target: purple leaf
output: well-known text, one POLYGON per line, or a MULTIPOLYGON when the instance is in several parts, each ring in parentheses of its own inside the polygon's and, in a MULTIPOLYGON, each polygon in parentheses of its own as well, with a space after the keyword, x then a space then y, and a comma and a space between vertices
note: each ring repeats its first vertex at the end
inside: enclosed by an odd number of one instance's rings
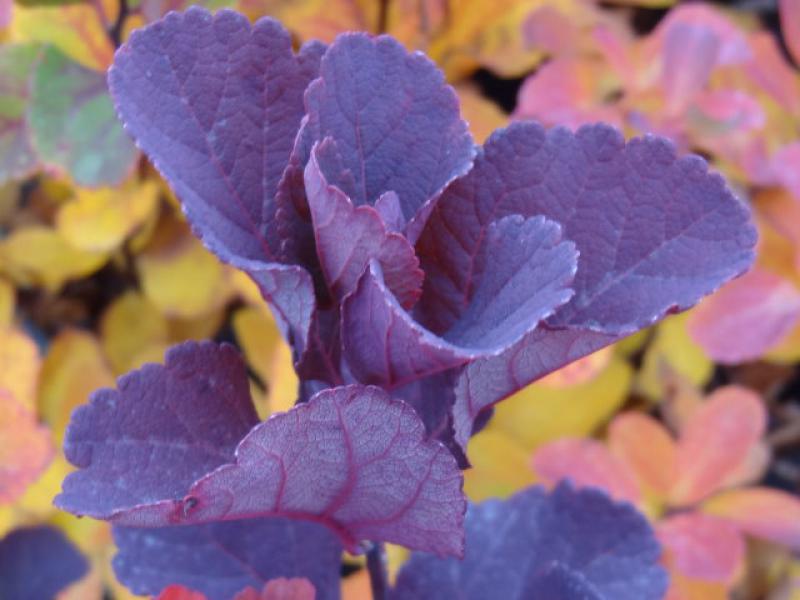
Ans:
POLYGON ((174 514, 179 501, 195 480, 217 467, 233 460, 235 447, 258 421, 250 396, 245 366, 237 351, 232 346, 209 343, 187 342, 168 350, 164 365, 149 364, 120 378, 117 390, 105 389, 95 392, 89 404, 79 407, 73 415, 66 433, 64 449, 67 460, 80 469, 65 478, 62 492, 54 501, 62 510, 137 526, 157 526, 181 520, 174 514))
POLYGON ((284 244, 295 245, 294 255, 302 255, 309 243, 308 239, 297 239, 308 213, 302 183, 303 171, 315 143, 331 136, 341 152, 342 168, 350 173, 350 186, 338 185, 355 206, 374 205, 385 192, 396 192, 402 222, 388 223, 393 230, 414 221, 409 237, 412 242, 440 193, 449 183, 470 169, 475 150, 467 125, 461 118, 457 97, 435 65, 421 53, 409 53, 395 40, 387 36, 372 37, 352 32, 338 37, 323 58, 319 77, 309 87, 305 96, 307 114, 280 187, 279 201, 284 244))
MULTIPOLYGON (((457 401, 457 410, 474 418, 482 410, 543 375, 598 348, 655 322, 668 313, 685 309, 747 269, 752 261, 756 236, 747 207, 731 195, 718 175, 709 174, 704 160, 693 156, 677 159, 673 147, 664 139, 648 137, 625 143, 618 131, 603 124, 581 128, 576 134, 561 128, 547 132, 536 123, 517 123, 492 135, 470 173, 450 186, 438 203, 416 247, 426 278, 417 311, 420 321, 436 333, 449 330, 469 305, 475 267, 486 232, 497 220, 509 215, 542 215, 563 225, 564 237, 574 242, 580 254, 574 284, 575 296, 546 321, 555 330, 577 331, 550 336, 546 327, 531 333, 499 358, 491 357, 469 365, 460 388, 470 390, 457 401)), ((470 428, 461 424, 460 437, 470 428)))
POLYGON ((488 228, 471 273, 471 287, 466 307, 441 337, 426 329, 399 305, 382 280, 380 269, 375 262, 361 280, 355 292, 344 301, 342 309, 342 329, 343 351, 351 370, 361 381, 391 387, 407 384, 413 380, 465 364, 477 358, 499 354, 517 341, 571 297, 570 284, 575 272, 577 258, 573 244, 561 241, 561 230, 558 225, 541 217, 526 219, 513 214, 494 223, 488 228))
POLYGON ((286 413, 275 415, 254 429, 241 443, 236 452, 237 462, 219 468, 197 482, 184 500, 185 522, 204 522, 253 516, 289 516, 313 520, 326 524, 338 533, 350 551, 355 551, 358 540, 375 539, 393 542, 443 555, 460 555, 463 541, 462 520, 465 503, 461 491, 462 478, 455 461, 446 448, 437 442, 425 440, 424 427, 410 406, 390 398, 378 387, 348 386, 325 390, 286 413))
POLYGON ((114 527, 114 538, 118 551, 113 560, 114 570, 119 580, 134 593, 140 595, 156 595, 170 584, 179 584, 202 593, 210 600, 228 600, 248 586, 261 589, 268 580, 280 577, 303 577, 309 579, 317 591, 317 600, 338 600, 339 594, 341 545, 336 536, 323 526, 286 519, 250 519, 223 523, 154 529, 114 527))
MULTIPOLYGON (((331 184, 321 166, 330 161, 329 156, 338 152, 331 138, 327 138, 315 147, 305 170, 305 189, 313 222, 318 256, 327 285, 333 296, 339 300, 354 289, 358 280, 373 257, 380 262, 387 284, 403 307, 410 308, 419 299, 423 277, 414 249, 402 235, 388 231, 378 211, 373 207, 366 205, 355 207, 342 190, 331 184)), ((382 205, 391 211, 391 200, 385 200, 382 205)))
POLYGON ((50 526, 40 526, 13 530, 0 541, 0 597, 4 600, 27 600, 55 598, 60 591, 83 577, 88 572, 88 562, 60 531, 50 526))
POLYGON ((58 508, 139 528, 272 516, 282 516, 324 524, 337 533, 352 552, 361 539, 388 540, 439 554, 459 555, 463 538, 462 524, 465 502, 461 490, 462 476, 452 456, 443 445, 425 438, 424 426, 409 405, 389 398, 381 389, 352 386, 324 390, 305 403, 258 424, 248 393, 247 375, 241 357, 229 346, 188 342, 170 350, 165 366, 150 365, 119 379, 119 391, 103 390, 94 395, 89 405, 77 409, 66 433, 65 455, 80 470, 68 476, 56 501, 58 508))
POLYGON ((120 115, 127 128, 179 197, 190 222, 207 246, 222 259, 238 266, 241 259, 276 261, 281 254, 275 239, 265 237, 264 231, 274 211, 273 200, 282 173, 287 163, 304 111, 302 96, 309 82, 317 75, 320 56, 325 48, 317 43, 304 46, 298 55, 293 54, 290 34, 276 21, 264 18, 251 26, 245 17, 227 9, 214 15, 195 6, 184 13, 170 13, 164 19, 135 32, 117 53, 109 75, 110 88, 120 115))
POLYGON ((658 563, 661 550, 645 518, 629 504, 613 502, 599 490, 575 490, 563 483, 550 494, 539 487, 530 488, 505 501, 491 500, 469 508, 465 524, 467 537, 465 560, 442 559, 416 552, 400 572, 391 600, 462 598, 466 600, 490 598, 518 599, 537 598, 552 600, 660 600, 666 591, 668 578, 658 563))

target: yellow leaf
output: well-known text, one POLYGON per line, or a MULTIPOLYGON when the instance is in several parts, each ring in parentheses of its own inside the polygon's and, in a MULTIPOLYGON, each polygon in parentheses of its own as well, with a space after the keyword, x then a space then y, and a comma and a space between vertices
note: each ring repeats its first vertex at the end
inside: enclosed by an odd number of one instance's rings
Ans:
POLYGON ((15 304, 15 290, 11 283, 6 279, 0 278, 0 328, 7 327, 11 325, 14 316, 15 304))
POLYGON ((239 6, 248 17, 254 20, 267 14, 279 20, 302 40, 306 41, 314 39, 329 43, 339 34, 345 31, 377 31, 379 3, 372 0, 241 0, 239 6))
POLYGON ((168 321, 168 328, 170 344, 174 344, 189 340, 202 340, 214 337, 226 318, 225 309, 219 309, 210 313, 191 319, 170 318, 168 321))
POLYGON ((74 408, 87 402, 91 393, 100 388, 114 386, 114 377, 97 340, 92 334, 76 330, 63 330, 51 343, 43 364, 39 394, 39 405, 42 418, 50 425, 58 445, 62 443, 64 432, 74 408))
POLYGON ((212 255, 202 245, 189 231, 188 226, 174 219, 164 219, 146 250, 136 259, 144 295, 166 316, 190 319, 201 317, 223 306, 232 295, 229 271, 212 255))
MULTIPOLYGON (((449 80, 454 81, 462 78, 480 66, 485 66, 504 77, 518 76, 528 71, 541 60, 543 54, 525 47, 522 26, 524 19, 536 8, 544 4, 546 0, 498 0, 492 3, 481 0, 461 0, 456 10, 452 10, 425 50, 433 60, 443 68, 449 80)), ((571 1, 565 0, 564 5, 573 5, 571 1)))
POLYGON ((168 344, 169 329, 167 320, 150 301, 136 291, 128 291, 116 299, 106 310, 101 319, 100 330, 102 346, 116 375, 120 375, 139 366, 156 352, 161 353, 168 344))
POLYGON ((536 383, 529 386, 496 406, 495 414, 487 428, 500 430, 517 439, 526 451, 531 451, 541 444, 565 436, 586 436, 606 421, 625 401, 631 382, 632 370, 623 359, 614 356, 607 367, 591 380, 569 387, 554 388, 536 383))
POLYGON ((26 6, 15 3, 11 28, 11 40, 21 42, 37 42, 52 45, 77 62, 91 69, 104 72, 110 65, 113 59, 114 48, 106 32, 111 26, 116 18, 116 2, 105 0, 101 2, 66 4, 58 6, 26 6))
POLYGON ((462 117, 468 122, 471 132, 477 143, 482 144, 494 130, 507 126, 509 118, 498 105, 482 95, 475 85, 467 84, 461 84, 455 87, 460 100, 462 117))
POLYGON ((287 410, 293 406, 297 398, 298 379, 293 367, 290 349, 281 337, 274 320, 265 310, 252 307, 239 309, 233 316, 232 323, 237 340, 243 349, 247 362, 268 388, 264 400, 267 406, 259 406, 259 411, 265 416, 272 412, 279 412, 287 410))
POLYGON ((36 391, 41 362, 37 346, 33 340, 21 331, 15 328, 0 328, 0 390, 5 390, 13 396, 18 402, 31 411, 35 411, 36 401, 36 391))
POLYGON ((469 441, 468 456, 473 466, 464 473, 464 489, 470 500, 477 502, 494 497, 505 498, 517 491, 531 485, 536 481, 530 463, 530 455, 519 442, 502 431, 487 428, 476 435, 469 441))
POLYGON ((47 519, 58 512, 52 504, 52 499, 61 491, 61 484, 65 476, 74 469, 59 451, 42 475, 26 490, 24 494, 13 507, 14 516, 16 524, 39 522, 47 519))
POLYGON ((32 226, 16 230, 8 237, 0 241, 0 269, 18 284, 24 286, 41 286, 52 292, 57 291, 66 281, 87 276, 99 269, 106 261, 107 257, 106 253, 87 252, 74 247, 70 244, 55 231, 44 226, 32 226))
POLYGON ((157 206, 159 187, 153 180, 140 185, 131 185, 121 188, 80 189, 72 200, 61 208, 57 216, 57 228, 64 238, 75 247, 89 251, 106 251, 115 249, 132 233, 144 224, 157 206))
POLYGON ((696 386, 702 386, 712 374, 713 365, 702 349, 689 336, 686 325, 688 313, 668 317, 658 326, 653 340, 645 354, 643 365, 637 377, 636 386, 637 390, 652 400, 661 400, 665 393, 665 367, 670 369, 696 386))

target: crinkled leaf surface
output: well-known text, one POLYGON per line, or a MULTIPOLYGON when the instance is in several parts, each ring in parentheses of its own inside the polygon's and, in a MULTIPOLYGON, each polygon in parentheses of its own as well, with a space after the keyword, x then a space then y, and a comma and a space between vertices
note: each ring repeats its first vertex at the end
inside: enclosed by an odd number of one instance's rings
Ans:
POLYGON ((292 52, 290 36, 278 22, 266 18, 251 26, 243 16, 224 9, 214 16, 201 8, 192 8, 182 14, 175 13, 132 35, 117 55, 108 79, 119 112, 128 130, 174 189, 195 231, 218 257, 247 271, 271 305, 285 337, 293 344, 298 359, 306 351, 315 303, 311 278, 302 268, 271 264, 283 254, 275 236, 265 236, 266 220, 274 215, 273 199, 303 115, 303 92, 318 70, 319 58, 324 48, 318 44, 305 45, 297 56, 292 52))
POLYGON ((53 598, 68 585, 81 578, 88 570, 87 561, 69 541, 57 530, 48 525, 14 530, 0 541, 0 597, 4 600, 25 600, 53 598))
POLYGON ((172 515, 176 502, 196 479, 232 459, 237 443, 258 421, 250 398, 245 367, 233 347, 204 343, 188 342, 169 350, 164 366, 151 364, 120 378, 117 390, 104 389, 95 393, 90 403, 75 410, 66 434, 64 452, 69 461, 80 469, 65 479, 62 492, 55 500, 57 507, 74 513, 124 522, 130 525, 160 525, 176 520, 172 515))
POLYGON ((455 461, 446 448, 437 442, 426 440, 423 425, 410 406, 391 399, 379 387, 347 386, 323 391, 287 413, 275 415, 254 429, 237 448, 237 463, 221 467, 196 483, 183 503, 184 517, 187 522, 211 521, 253 515, 283 515, 311 519, 326 524, 338 533, 351 551, 356 549, 356 542, 363 539, 379 539, 445 555, 458 555, 462 552, 464 499, 461 492, 462 478, 455 461))
POLYGON ((118 185, 134 167, 138 152, 117 118, 108 92, 104 75, 73 62, 55 48, 45 48, 32 76, 29 122, 34 143, 41 160, 66 171, 81 186, 118 185))
POLYGON ((262 214, 269 214, 277 184, 287 162, 303 113, 302 93, 317 71, 321 45, 306 45, 297 56, 292 51, 290 36, 278 22, 266 18, 251 26, 244 17, 226 9, 212 16, 207 10, 194 7, 182 14, 174 13, 134 34, 118 53, 109 76, 110 88, 126 127, 173 188, 193 226, 208 247, 224 260, 239 265, 242 259, 274 260, 279 250, 264 235, 262 214))
POLYGON ((4 45, 0 50, 0 181, 24 177, 36 167, 38 160, 32 145, 26 119, 27 105, 29 98, 29 89, 28 78, 38 58, 40 49, 31 43, 23 45, 4 45))
POLYGON ((576 491, 566 484, 548 494, 541 488, 529 488, 506 501, 492 500, 470 507, 465 524, 467 532, 466 554, 463 561, 439 559, 419 553, 415 554, 400 572, 392 598, 398 600, 422 598, 441 599, 450 598, 479 599, 498 597, 510 599, 543 598, 550 600, 580 600, 600 598, 606 600, 660 600, 667 588, 667 576, 657 563, 661 550, 646 520, 631 505, 615 503, 598 490, 576 491))
POLYGON ((523 218, 519 215, 509 215, 487 227, 484 244, 478 249, 479 254, 472 267, 469 293, 458 306, 458 317, 440 337, 426 329, 401 307, 382 281, 379 270, 373 268, 363 276, 355 292, 344 301, 342 313, 343 352, 354 374, 363 381, 389 386, 406 383, 420 377, 455 367, 480 357, 498 354, 510 347, 573 296, 570 285, 575 272, 577 258, 574 245, 563 241, 560 226, 542 217, 523 218))
MULTIPOLYGON (((325 173, 340 156, 332 138, 327 138, 315 147, 305 170, 305 190, 313 223, 317 252, 324 277, 333 297, 339 300, 354 289, 358 280, 373 257, 379 260, 388 286, 403 307, 409 308, 420 298, 423 275, 413 248, 401 234, 388 229, 379 211, 368 205, 354 206, 350 198, 331 181, 329 173, 325 173)), ((380 198, 397 198, 385 195, 380 198)))
POLYGON ((429 59, 421 54, 410 54, 395 40, 387 36, 372 37, 353 33, 340 36, 321 60, 320 77, 309 86, 305 96, 307 115, 295 146, 289 168, 281 185, 283 219, 288 222, 301 218, 305 209, 302 185, 302 172, 314 143, 330 137, 337 143, 344 169, 350 172, 350 185, 342 190, 356 206, 375 203, 385 192, 396 192, 404 223, 416 219, 421 225, 434 201, 449 182, 468 171, 472 163, 474 147, 467 125, 460 117, 457 98, 453 89, 445 84, 443 75, 429 59))
POLYGON ((278 518, 274 519, 248 519, 223 523, 154 529, 114 527, 114 537, 118 550, 113 560, 114 571, 121 582, 136 594, 157 594, 169 584, 176 583, 203 593, 210 600, 228 600, 247 587, 262 588, 267 581, 280 577, 303 577, 311 581, 317 592, 316 600, 338 600, 339 594, 341 543, 329 530, 318 524, 278 518))
POLYGON ((502 355, 475 362, 462 375, 456 407, 456 429, 464 436, 479 411, 550 371, 652 323, 669 313, 687 308, 751 265, 756 234, 747 208, 728 191, 719 175, 709 174, 704 160, 693 156, 677 158, 671 144, 662 138, 644 137, 625 143, 619 132, 605 125, 587 126, 574 133, 558 128, 548 132, 534 123, 517 123, 492 135, 470 174, 453 184, 441 198, 417 246, 426 278, 419 309, 421 319, 435 329, 446 327, 447 308, 463 297, 470 283, 471 259, 484 231, 497 219, 510 214, 543 215, 562 225, 565 238, 574 242, 580 255, 572 300, 547 320, 548 327, 539 327, 502 355), (458 238, 447 231, 459 232, 458 238))
POLYGON ((461 491, 462 477, 455 461, 443 445, 426 439, 424 426, 409 405, 389 398, 381 389, 355 386, 326 390, 288 412, 274 415, 258 426, 250 397, 244 364, 232 347, 188 342, 169 351, 165 366, 149 365, 120 379, 118 391, 106 390, 96 393, 90 404, 77 410, 66 434, 66 457, 81 470, 67 477, 56 503, 62 509, 131 526, 160 526, 178 523, 195 524, 260 516, 284 516, 321 523, 335 531, 352 551, 361 539, 382 539, 441 554, 458 555, 462 552, 464 499, 461 491))

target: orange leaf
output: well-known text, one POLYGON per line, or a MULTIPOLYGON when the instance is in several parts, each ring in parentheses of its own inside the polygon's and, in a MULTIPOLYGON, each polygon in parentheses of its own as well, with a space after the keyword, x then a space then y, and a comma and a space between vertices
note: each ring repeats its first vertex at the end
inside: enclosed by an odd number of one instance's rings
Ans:
POLYGON ((628 412, 615 417, 609 428, 608 441, 611 451, 636 475, 643 486, 662 497, 667 495, 675 478, 676 460, 677 460, 675 443, 668 431, 657 421, 646 414, 635 412, 628 412))
POLYGON ((369 576, 367 570, 361 569, 361 570, 343 579, 342 578, 341 591, 342 600, 373 600, 371 590, 369 576))
POLYGON ((795 550, 800 550, 800 500, 788 493, 768 488, 759 487, 747 489, 733 490, 719 494, 704 503, 702 509, 706 512, 731 521, 748 534, 787 546, 795 550))
POLYGON ((7 391, 0 390, 0 504, 13 502, 40 476, 52 459, 53 451, 48 430, 37 422, 35 414, 19 402, 7 391))
POLYGON ((685 577, 715 582, 731 583, 743 565, 745 554, 744 541, 737 528, 724 520, 695 512, 691 512, 675 516, 659 523, 656 528, 658 537, 664 547, 665 561, 670 569, 678 572, 685 577))
POLYGON ((550 484, 555 484, 567 478, 580 487, 598 487, 605 490, 616 499, 638 503, 640 499, 640 490, 636 481, 625 465, 608 451, 602 443, 593 440, 581 439, 563 439, 541 446, 533 455, 533 469, 541 479, 550 484))
POLYGON ((728 386, 715 391, 693 415, 682 432, 678 442, 677 461, 677 478, 670 494, 671 501, 678 505, 694 504, 719 489, 733 473, 739 472, 750 458, 753 449, 758 444, 766 426, 766 413, 761 399, 753 392, 740 386, 728 386))

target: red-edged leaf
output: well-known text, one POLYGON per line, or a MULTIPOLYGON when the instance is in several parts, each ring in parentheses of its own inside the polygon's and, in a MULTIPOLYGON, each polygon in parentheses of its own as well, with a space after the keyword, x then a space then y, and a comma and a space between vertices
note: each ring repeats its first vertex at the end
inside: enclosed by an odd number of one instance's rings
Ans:
POLYGON ((635 412, 628 412, 617 416, 611 423, 608 434, 608 443, 611 450, 619 459, 627 465, 645 487, 663 497, 667 495, 674 481, 676 474, 676 445, 671 435, 658 421, 646 414, 635 412))
POLYGON ((316 600, 316 592, 314 587, 307 579, 299 578, 291 579, 279 578, 274 580, 269 581, 260 592, 252 588, 247 589, 237 595, 233 600, 316 600))
MULTIPOLYGON (((329 163, 333 161, 338 152, 332 138, 328 138, 315 147, 305 170, 305 190, 313 222, 317 253, 327 285, 333 296, 338 300, 355 289, 357 283, 372 258, 377 259, 381 265, 387 285, 404 308, 409 309, 414 305, 421 294, 423 275, 413 248, 401 234, 389 230, 378 210, 368 205, 354 206, 350 199, 328 176, 329 163)), ((387 199, 380 205, 388 211, 391 205, 387 199)))

